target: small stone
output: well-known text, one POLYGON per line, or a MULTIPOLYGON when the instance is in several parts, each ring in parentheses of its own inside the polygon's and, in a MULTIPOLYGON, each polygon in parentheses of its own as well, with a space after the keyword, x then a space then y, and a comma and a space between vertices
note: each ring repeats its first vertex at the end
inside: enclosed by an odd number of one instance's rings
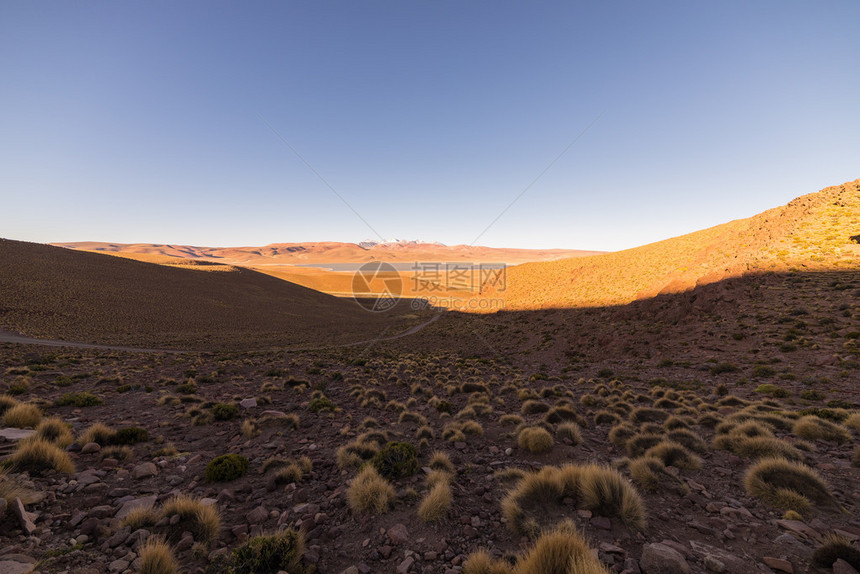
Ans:
POLYGON ((792 564, 786 560, 773 557, 764 557, 762 560, 766 565, 772 569, 780 572, 784 572, 788 574, 793 574, 794 570, 792 564))
POLYGON ((393 544, 401 544, 405 543, 409 541, 409 534, 405 524, 399 523, 389 528, 387 533, 389 538, 393 544))
POLYGON ((840 558, 833 565, 833 574, 858 574, 857 570, 847 562, 840 558))
POLYGON ((151 462, 146 462, 135 466, 132 472, 132 477, 135 479, 141 479, 151 477, 157 475, 157 468, 155 464, 151 462))
POLYGON ((119 519, 123 519, 134 510, 141 509, 149 510, 153 507, 157 499, 157 495, 152 495, 150 496, 129 500, 123 503, 123 504, 114 516, 119 519))
POLYGON ((117 559, 119 560, 115 560, 109 564, 108 568, 111 573, 119 573, 129 568, 130 562, 126 560, 122 559, 117 559))
POLYGON ((725 572, 726 568, 725 564, 721 561, 712 555, 706 555, 703 560, 704 565, 707 570, 718 573, 722 573, 725 572))
POLYGON ((249 524, 254 525, 260 524, 266 521, 269 516, 268 512, 263 506, 259 506, 247 514, 246 518, 249 524))
POLYGON ((247 409, 253 408, 257 406, 257 402, 255 398, 247 398, 242 400, 241 400, 239 404, 244 408, 247 409))
POLYGON ((350 566, 341 572, 340 574, 359 574, 359 569, 355 566, 350 566))
POLYGON ((410 556, 402 561, 397 567, 396 572, 398 574, 406 574, 411 568, 415 561, 414 557, 410 556))
POLYGON ((36 531, 36 527, 33 521, 33 516, 31 513, 27 512, 20 498, 16 497, 12 504, 13 513, 17 516, 20 522, 22 530, 24 531, 27 536, 31 535, 36 531))
POLYGON ((95 442, 89 442, 84 445, 81 449, 81 454, 89 454, 98 452, 101 450, 101 446, 95 442))
POLYGON ((612 527, 610 519, 607 517, 599 516, 595 516, 590 520, 590 524, 596 528, 607 530, 611 530, 612 527))
POLYGON ((125 542, 128 538, 130 534, 130 528, 126 527, 121 529, 107 539, 106 543, 110 548, 114 548, 125 542))
POLYGON ((660 543, 653 543, 643 546, 642 557, 639 564, 642 571, 646 574, 690 574, 691 570, 683 555, 676 550, 670 547, 660 543))

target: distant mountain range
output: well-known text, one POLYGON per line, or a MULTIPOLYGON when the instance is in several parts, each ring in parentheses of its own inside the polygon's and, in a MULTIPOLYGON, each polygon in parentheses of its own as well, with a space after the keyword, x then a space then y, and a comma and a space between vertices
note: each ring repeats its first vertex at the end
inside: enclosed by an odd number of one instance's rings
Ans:
POLYGON ((544 261, 593 255, 604 252, 596 251, 555 249, 545 250, 496 248, 463 245, 449 246, 436 242, 428 242, 395 240, 382 242, 364 241, 360 243, 322 242, 290 243, 277 243, 259 247, 209 247, 182 245, 145 243, 130 244, 97 242, 68 242, 51 244, 58 247, 128 256, 141 260, 163 263, 178 259, 189 259, 245 266, 255 266, 324 263, 360 263, 370 261, 387 261, 396 262, 429 261, 521 264, 525 262, 544 261))

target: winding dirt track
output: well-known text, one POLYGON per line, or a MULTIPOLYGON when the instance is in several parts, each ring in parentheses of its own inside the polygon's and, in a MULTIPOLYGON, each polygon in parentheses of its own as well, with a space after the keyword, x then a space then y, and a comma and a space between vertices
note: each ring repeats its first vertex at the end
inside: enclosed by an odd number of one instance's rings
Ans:
MULTIPOLYGON (((0 329, 0 344, 5 343, 88 349, 110 350, 137 353, 165 353, 170 354, 199 353, 204 351, 190 351, 117 346, 33 338, 0 329)), ((381 337, 333 346, 293 349, 285 349, 291 351, 304 351, 351 347, 363 345, 369 345, 379 342, 394 340, 402 338, 418 333, 427 326, 435 322, 441 317, 443 313, 438 313, 423 323, 414 326, 400 333, 386 337, 381 337)))

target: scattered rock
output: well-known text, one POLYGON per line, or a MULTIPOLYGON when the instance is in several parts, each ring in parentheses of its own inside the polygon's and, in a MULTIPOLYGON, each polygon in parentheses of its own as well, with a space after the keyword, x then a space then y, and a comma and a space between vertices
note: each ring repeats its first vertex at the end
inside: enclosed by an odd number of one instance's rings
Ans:
POLYGON ((389 538, 393 544, 403 544, 409 541, 409 535, 406 526, 401 523, 399 523, 389 528, 387 533, 389 538))
POLYGON ((155 464, 151 462, 146 462, 135 466, 132 472, 132 477, 135 479, 141 479, 156 476, 158 472, 155 464))
POLYGON ((773 570, 789 574, 793 574, 794 570, 792 564, 788 561, 783 559, 772 557, 765 557, 761 560, 769 567, 773 570))
POLYGON ((242 399, 239 404, 241 406, 246 409, 248 409, 257 407, 257 402, 255 398, 245 398, 247 399, 242 399))
POLYGON ((840 558, 833 565, 833 574, 860 574, 855 568, 845 561, 840 558))
POLYGON ((13 513, 18 517, 22 529, 27 535, 31 535, 36 531, 36 527, 33 521, 33 516, 31 513, 27 512, 20 498, 16 497, 12 504, 13 513))
POLYGON ((641 570, 646 574, 689 574, 691 569, 683 555, 676 550, 660 543, 646 544, 643 548, 642 557, 639 563, 641 570))
POLYGON ((152 495, 145 497, 128 500, 124 502, 114 517, 121 520, 134 510, 140 508, 148 510, 154 507, 158 495, 152 495))
POLYGON ((81 449, 81 454, 89 454, 101 451, 101 446, 95 442, 89 442, 84 445, 81 449))

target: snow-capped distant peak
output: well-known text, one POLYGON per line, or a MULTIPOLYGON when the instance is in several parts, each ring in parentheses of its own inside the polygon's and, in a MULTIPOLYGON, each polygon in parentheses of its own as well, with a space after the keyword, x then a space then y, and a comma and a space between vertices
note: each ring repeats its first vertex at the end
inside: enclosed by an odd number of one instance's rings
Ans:
POLYGON ((419 240, 386 239, 380 241, 369 239, 359 242, 358 245, 363 248, 368 249, 375 246, 382 246, 397 245, 401 246, 423 244, 429 244, 441 246, 445 245, 440 242, 431 242, 419 240))

